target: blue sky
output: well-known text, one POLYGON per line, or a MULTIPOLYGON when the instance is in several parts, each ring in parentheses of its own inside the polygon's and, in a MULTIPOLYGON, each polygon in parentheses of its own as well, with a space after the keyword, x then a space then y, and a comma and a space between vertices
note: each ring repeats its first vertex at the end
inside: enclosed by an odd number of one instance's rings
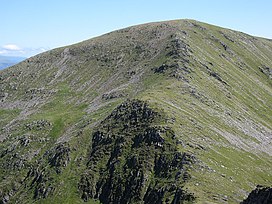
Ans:
POLYGON ((0 55, 5 55, 30 56, 46 50, 79 42, 104 33, 121 28, 137 24, 157 21, 177 19, 193 19, 245 32, 253 35, 260 36, 272 39, 272 0, 163 0, 59 0, 0 0, 0 18, 2 23, 2 27, 0 33, 0 55))

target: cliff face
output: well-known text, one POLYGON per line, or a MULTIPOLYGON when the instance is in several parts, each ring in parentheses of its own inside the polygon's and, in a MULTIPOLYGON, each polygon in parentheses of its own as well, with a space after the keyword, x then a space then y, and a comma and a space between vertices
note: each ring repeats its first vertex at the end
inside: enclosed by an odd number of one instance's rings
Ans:
POLYGON ((103 203, 135 203, 143 201, 145 203, 162 203, 167 201, 173 203, 179 203, 183 201, 191 201, 195 200, 194 194, 186 192, 183 188, 184 183, 191 177, 188 171, 196 161, 194 156, 185 152, 178 151, 174 132, 169 127, 158 124, 165 123, 162 117, 147 106, 147 104, 140 101, 135 100, 126 102, 117 107, 98 127, 98 130, 93 133, 92 146, 86 169, 79 183, 79 188, 82 193, 82 198, 86 201, 91 198, 98 199, 103 203))
POLYGON ((271 156, 272 126, 272 80, 272 41, 191 20, 179 20, 139 25, 120 30, 67 47, 55 49, 28 59, 17 65, 0 72, 0 187, 1 203, 28 203, 37 202, 60 203, 178 203, 207 201, 217 203, 239 203, 257 185, 270 185, 272 164, 271 156))

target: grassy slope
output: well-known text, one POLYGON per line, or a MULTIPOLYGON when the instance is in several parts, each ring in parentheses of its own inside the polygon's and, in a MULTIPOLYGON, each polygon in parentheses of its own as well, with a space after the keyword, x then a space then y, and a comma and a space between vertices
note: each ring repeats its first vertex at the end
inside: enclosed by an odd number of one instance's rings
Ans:
MULTIPOLYGON (((126 98, 133 97, 149 101, 151 105, 165 111, 169 118, 169 124, 184 143, 179 149, 192 152, 211 169, 192 171, 193 178, 186 186, 199 197, 198 201, 225 202, 234 203, 242 199, 256 184, 269 185, 272 178, 271 169, 271 158, 257 145, 262 143, 263 132, 271 133, 272 122, 271 117, 272 113, 271 80, 259 70, 259 66, 265 65, 271 67, 272 45, 271 41, 253 37, 240 33, 193 21, 174 21, 167 23, 145 25, 129 28, 69 47, 68 51, 63 48, 57 49, 31 59, 1 73, 3 77, 1 86, 9 95, 5 102, 1 104, 1 127, 5 126, 13 119, 17 117, 17 121, 9 124, 12 134, 1 145, 1 152, 6 149, 7 145, 16 142, 19 136, 32 133, 32 144, 26 147, 16 146, 15 151, 23 155, 30 151, 39 149, 39 153, 28 161, 30 165, 35 159, 40 157, 57 142, 67 141, 71 147, 71 161, 60 176, 52 173, 58 186, 54 196, 36 203, 81 203, 77 189, 77 184, 80 178, 80 172, 84 169, 85 161, 78 160, 81 156, 83 159, 89 150, 91 132, 94 126, 105 117, 119 104, 126 98), (186 41, 194 52, 189 65, 192 71, 187 77, 189 82, 170 77, 166 74, 154 74, 153 68, 165 62, 164 51, 164 45, 172 31, 176 34, 185 29, 187 33, 186 41), (29 132, 23 124, 41 119, 49 120, 53 125, 48 129, 29 132), (106 100, 101 99, 102 95, 113 91, 125 93, 123 97, 106 100), (34 88, 43 88, 44 93, 37 93, 34 97, 28 96, 25 91, 34 88), (139 52, 134 45, 138 44, 147 50, 146 56, 139 57, 139 52), (210 75, 211 71, 218 73, 228 85, 224 84, 210 75), (152 41, 154 37, 150 34, 153 29, 160 34, 157 40, 152 41), (49 139, 45 142, 37 142, 40 137, 49 139), (225 50, 220 41, 229 47, 225 50), (133 70, 136 75, 129 75, 133 70), (141 36, 141 32, 148 33, 141 36), (163 27, 167 24, 171 27, 163 27), (170 28, 171 32, 167 33, 170 28)), ((24 199, 26 203, 32 201, 32 194, 24 194, 25 189, 21 187, 13 200, 24 199)), ((23 179, 28 167, 20 171, 13 170, 13 175, 23 179)), ((7 174, 4 170, 1 175, 1 184, 8 182, 3 176, 7 174)), ((3 164, 9 155, 0 159, 3 164)), ((7 131, 2 131, 0 135, 8 135, 7 131)), ((267 144, 267 148, 271 150, 271 145, 267 144)))
MULTIPOLYGON (((145 100, 150 100, 163 107, 167 107, 166 112, 171 113, 176 119, 174 125, 176 132, 180 132, 180 137, 189 143, 194 143, 194 145, 203 144, 208 148, 204 151, 192 150, 215 171, 213 172, 195 172, 195 181, 190 184, 192 191, 199 192, 200 201, 213 200, 214 195, 217 194, 221 197, 227 196, 229 202, 236 202, 244 197, 244 193, 241 189, 248 191, 258 183, 265 185, 269 185, 272 178, 271 169, 271 157, 264 152, 250 153, 251 148, 246 151, 239 149, 235 143, 230 143, 223 137, 213 130, 219 128, 222 132, 234 134, 235 139, 250 143, 250 141, 259 142, 256 138, 252 138, 235 125, 235 123, 246 123, 249 119, 254 123, 269 129, 271 134, 271 88, 271 81, 267 80, 266 76, 259 73, 258 67, 263 63, 269 63, 269 54, 266 56, 258 50, 254 53, 245 49, 241 46, 237 46, 237 43, 228 42, 228 46, 234 51, 236 56, 246 56, 245 60, 248 66, 244 70, 237 69, 237 65, 231 60, 226 60, 218 56, 225 51, 223 49, 216 52, 208 43, 203 42, 203 38, 207 39, 212 35, 217 34, 217 38, 223 41, 227 41, 218 32, 218 27, 201 24, 211 32, 200 38, 198 33, 191 37, 193 43, 189 45, 196 46, 194 56, 199 58, 203 62, 212 62, 214 71, 218 72, 229 86, 222 86, 220 82, 206 74, 202 67, 195 67, 194 73, 192 77, 190 85, 196 89, 196 92, 203 94, 203 99, 206 103, 194 97, 188 93, 181 95, 182 89, 185 85, 181 82, 166 81, 151 91, 152 90, 148 90, 148 94, 141 94, 145 100), (229 118, 225 111, 231 111, 231 118, 234 123, 228 123, 229 118), (216 103, 208 104, 209 100, 216 103), (263 55, 255 57, 256 53, 263 55), (259 57, 261 61, 257 60, 259 57)), ((222 30, 226 33, 238 35, 243 35, 232 31, 222 30)), ((271 151, 271 144, 267 144, 268 147, 271 151)), ((271 42, 266 43, 271 46, 271 42)))

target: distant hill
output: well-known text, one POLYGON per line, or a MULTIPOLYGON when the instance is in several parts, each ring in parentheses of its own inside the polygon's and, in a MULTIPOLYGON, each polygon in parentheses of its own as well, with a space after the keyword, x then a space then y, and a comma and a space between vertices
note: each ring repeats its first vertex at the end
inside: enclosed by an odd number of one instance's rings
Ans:
POLYGON ((23 57, 9 56, 0 56, 0 69, 3 69, 9 67, 18 63, 24 60, 25 59, 27 59, 23 57))
POLYGON ((116 31, 73 45, 52 50, 36 55, 16 65, 0 71, 0 203, 35 203, 116 204, 177 204, 188 203, 236 204, 244 200, 244 203, 269 203, 272 169, 272 41, 243 33, 191 20, 176 20, 135 26, 116 31))

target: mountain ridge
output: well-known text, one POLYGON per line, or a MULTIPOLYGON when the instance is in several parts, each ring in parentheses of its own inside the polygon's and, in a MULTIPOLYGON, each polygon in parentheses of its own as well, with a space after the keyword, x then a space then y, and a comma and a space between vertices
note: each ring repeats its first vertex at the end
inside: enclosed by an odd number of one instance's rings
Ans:
POLYGON ((238 203, 257 185, 269 185, 272 178, 271 171, 271 130, 272 98, 271 67, 272 45, 271 41, 230 30, 191 20, 175 20, 134 26, 115 31, 77 44, 52 50, 30 58, 13 67, 0 71, 1 87, 1 130, 0 163, 3 169, 1 173, 1 195, 3 203, 20 201, 23 203, 32 202, 67 203, 95 202, 110 203, 117 201, 147 203, 154 199, 163 203, 202 202, 207 201, 215 203, 238 203), (151 122, 148 127, 141 127, 142 121, 154 111, 162 116, 157 123, 151 122), (105 149, 105 154, 96 152, 100 149, 105 149), (122 196, 129 191, 129 197, 122 196), (128 99, 138 99, 129 103, 128 99), (166 166, 162 170, 157 166, 166 166), (136 158, 129 158, 131 153, 136 158), (170 143, 174 150, 168 147, 170 143), (126 181, 132 184, 127 186, 126 181))

